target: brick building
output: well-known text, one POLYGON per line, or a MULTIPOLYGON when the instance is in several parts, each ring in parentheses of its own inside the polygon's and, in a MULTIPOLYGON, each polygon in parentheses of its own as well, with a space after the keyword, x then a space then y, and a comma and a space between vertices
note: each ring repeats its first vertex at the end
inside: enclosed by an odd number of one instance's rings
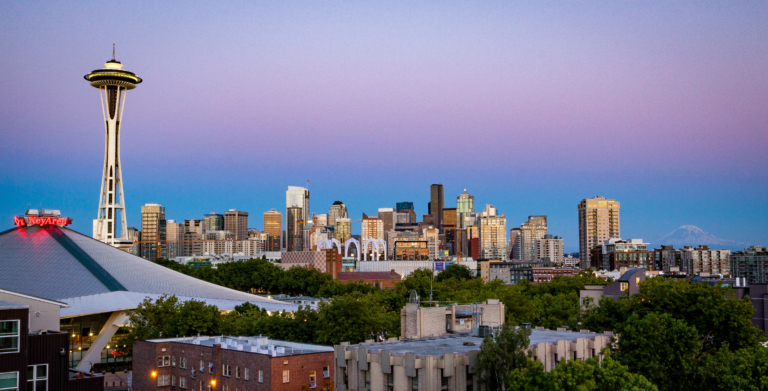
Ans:
POLYGON ((392 270, 389 272, 341 272, 336 274, 336 279, 340 282, 344 284, 351 282, 366 283, 371 284, 382 289, 387 288, 394 288, 397 282, 401 281, 401 275, 392 270))
POLYGON ((301 390, 303 385, 310 388, 323 387, 325 383, 332 384, 333 348, 324 346, 272 340, 266 337, 203 337, 158 339, 134 342, 133 350, 133 389, 138 390, 176 390, 207 391, 209 386, 219 391, 274 390, 301 390))
POLYGON ((563 276, 567 276, 571 277, 581 271, 575 268, 561 267, 532 267, 532 283, 537 284, 541 283, 550 282, 555 277, 563 276))

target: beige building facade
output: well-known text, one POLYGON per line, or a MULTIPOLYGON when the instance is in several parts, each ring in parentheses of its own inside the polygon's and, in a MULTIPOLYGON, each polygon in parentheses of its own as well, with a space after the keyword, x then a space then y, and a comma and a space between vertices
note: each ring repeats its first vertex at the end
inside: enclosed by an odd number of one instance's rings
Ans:
POLYGON ((695 248, 688 246, 682 248, 680 256, 681 271, 691 276, 704 276, 702 277, 721 275, 726 276, 730 276, 731 272, 730 259, 730 250, 712 250, 707 246, 703 245, 695 248))
POLYGON ((564 264, 564 240, 559 237, 546 234, 542 239, 537 239, 535 244, 536 254, 536 260, 547 258, 559 265, 564 264))
POLYGON ((235 209, 230 209, 224 213, 224 220, 225 230, 234 233, 236 240, 246 240, 248 237, 248 212, 239 211, 235 209))
POLYGON ((520 229, 521 249, 521 260, 526 261, 534 261, 541 258, 537 258, 537 240, 544 238, 547 233, 547 220, 546 216, 529 216, 528 221, 522 224, 520 229))
POLYGON ((599 245, 611 238, 620 238, 620 203, 612 199, 607 199, 601 196, 582 200, 578 206, 579 224, 579 234, 580 264, 582 269, 587 268, 590 260, 590 251, 594 246, 599 245))
POLYGON ((480 237, 480 258, 500 260, 508 258, 508 251, 506 231, 506 219, 504 214, 498 215, 496 208, 488 204, 480 217, 479 233, 480 237))

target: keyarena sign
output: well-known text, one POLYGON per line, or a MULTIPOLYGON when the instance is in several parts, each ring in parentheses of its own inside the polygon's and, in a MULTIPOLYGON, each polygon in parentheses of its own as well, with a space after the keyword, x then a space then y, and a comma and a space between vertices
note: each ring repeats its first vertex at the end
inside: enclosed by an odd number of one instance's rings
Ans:
POLYGON ((66 226, 72 224, 72 219, 65 217, 47 217, 29 216, 25 217, 21 216, 15 216, 14 219, 14 224, 18 227, 22 227, 34 225, 44 226, 49 225, 66 226))

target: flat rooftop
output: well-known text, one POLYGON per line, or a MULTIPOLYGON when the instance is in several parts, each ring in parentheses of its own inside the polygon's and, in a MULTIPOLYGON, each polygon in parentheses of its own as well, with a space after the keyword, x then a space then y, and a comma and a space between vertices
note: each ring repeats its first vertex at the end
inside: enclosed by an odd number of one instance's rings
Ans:
MULTIPOLYGON (((388 350, 392 353, 413 353, 418 356, 441 356, 446 353, 467 353, 471 351, 479 350, 484 338, 474 337, 468 334, 455 334, 446 336, 388 342, 353 345, 347 347, 364 347, 371 351, 375 351, 388 350)), ((592 339, 596 336, 602 335, 607 336, 606 334, 543 330, 539 330, 533 329, 529 337, 531 345, 543 342, 552 343, 561 340, 574 341, 579 338, 587 338, 592 339)))
POLYGON ((333 352, 333 347, 276 340, 263 336, 242 337, 236 336, 200 336, 196 337, 188 337, 157 339, 147 340, 147 342, 158 343, 171 342, 202 346, 212 348, 217 344, 221 344, 222 349, 226 349, 245 352, 249 353, 269 355, 273 357, 280 357, 304 354, 327 352, 333 352))

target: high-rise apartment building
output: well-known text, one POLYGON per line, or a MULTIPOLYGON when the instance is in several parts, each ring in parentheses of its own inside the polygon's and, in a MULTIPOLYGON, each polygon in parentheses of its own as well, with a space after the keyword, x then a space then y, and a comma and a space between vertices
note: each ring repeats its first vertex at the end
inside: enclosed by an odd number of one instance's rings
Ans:
POLYGON ((166 235, 166 229, 165 208, 158 204, 151 203, 142 206, 141 211, 141 224, 142 239, 140 249, 140 253, 143 258, 150 260, 154 260, 158 258, 167 256, 165 249, 166 235))
POLYGON ((600 196, 582 200, 578 206, 579 220, 579 232, 580 264, 582 269, 587 268, 590 263, 590 251, 595 245, 600 245, 610 238, 620 238, 620 220, 619 215, 620 203, 614 200, 600 196))
POLYGON ((370 217, 364 214, 363 215, 361 235, 361 243, 370 238, 377 239, 384 239, 384 222, 380 219, 376 217, 370 217))
POLYGON ((511 245, 510 258, 514 260, 521 260, 522 256, 522 237, 520 228, 512 228, 510 231, 509 241, 511 245))
POLYGON ((287 208, 286 218, 287 224, 287 249, 289 252, 302 251, 304 250, 303 241, 303 232, 304 220, 302 220, 303 212, 301 207, 295 206, 287 208))
POLYGON ((351 238, 351 220, 348 218, 344 218, 338 217, 335 222, 334 233, 334 238, 343 244, 351 238))
POLYGON ((304 222, 310 221, 309 207, 310 208, 309 202, 310 198, 309 190, 303 187, 289 186, 286 195, 286 208, 294 207, 298 207, 301 209, 300 220, 304 222))
POLYGON ((282 214, 275 209, 272 209, 264 213, 264 231, 268 236, 266 247, 267 247, 267 251, 280 251, 282 244, 282 214))
POLYGON ((167 258, 173 260, 175 257, 184 256, 184 240, 185 226, 181 223, 177 223, 173 220, 167 220, 166 222, 167 258))
MULTIPOLYGON (((760 246, 752 246, 742 251, 738 251, 733 253, 730 258, 731 268, 731 277, 744 278, 750 284, 764 284, 768 283, 768 249, 760 246)), ((763 315, 767 314, 764 310, 763 315)))
POLYGON ((378 208, 378 217, 383 223, 383 231, 388 232, 394 229, 395 225, 395 221, 396 213, 394 208, 378 208))
POLYGON ((331 206, 329 210, 328 219, 328 226, 335 226, 336 219, 343 218, 348 218, 348 212, 345 204, 340 201, 335 201, 331 206))
POLYGON ((434 227, 428 227, 423 229, 422 234, 423 238, 427 243, 428 252, 428 256, 429 260, 433 260, 439 258, 439 245, 440 243, 439 238, 440 234, 438 229, 434 227))
POLYGON ((196 219, 188 219, 184 221, 185 232, 195 233, 200 235, 204 235, 206 233, 204 220, 196 219))
POLYGON ((535 260, 539 260, 547 258, 551 261, 559 265, 562 265, 564 261, 564 241, 562 238, 548 234, 545 234, 543 238, 537 239, 535 244, 536 252, 535 260))
POLYGON ((480 217, 480 224, 479 228, 480 240, 480 257, 485 259, 502 260, 508 258, 508 252, 506 232, 506 219, 504 214, 499 216, 495 207, 488 204, 480 217))
POLYGON ((529 216, 528 221, 521 225, 521 260, 526 261, 533 261, 537 260, 536 241, 543 238, 547 233, 547 220, 546 216, 529 216))
POLYGON ((205 231, 219 231, 224 230, 224 216, 215 212, 211 212, 211 213, 204 215, 205 231))
POLYGON ((417 221, 417 217, 415 213, 413 202, 397 202, 396 205, 396 213, 403 213, 408 214, 409 218, 407 223, 411 224, 415 224, 417 221))
POLYGON ((704 276, 704 277, 721 275, 723 276, 730 275, 731 271, 730 256, 730 250, 713 250, 704 244, 695 248, 688 246, 681 248, 681 271, 691 276, 704 276))
POLYGON ((432 217, 432 223, 437 228, 442 231, 443 227, 443 223, 444 193, 444 188, 442 184, 432 184, 430 190, 430 201, 428 205, 428 212, 432 217))
POLYGON ((329 220, 328 222, 329 217, 328 214, 314 214, 313 212, 312 217, 312 222, 315 227, 325 227, 329 226, 329 220))
POLYGON ((248 213, 234 209, 230 209, 224 213, 224 229, 235 234, 235 240, 244 240, 248 239, 248 213))
POLYGON ((466 229, 468 226, 473 225, 467 217, 475 212, 474 205, 474 197, 469 194, 465 188, 464 190, 457 198, 457 208, 456 208, 458 223, 460 229, 466 229))

